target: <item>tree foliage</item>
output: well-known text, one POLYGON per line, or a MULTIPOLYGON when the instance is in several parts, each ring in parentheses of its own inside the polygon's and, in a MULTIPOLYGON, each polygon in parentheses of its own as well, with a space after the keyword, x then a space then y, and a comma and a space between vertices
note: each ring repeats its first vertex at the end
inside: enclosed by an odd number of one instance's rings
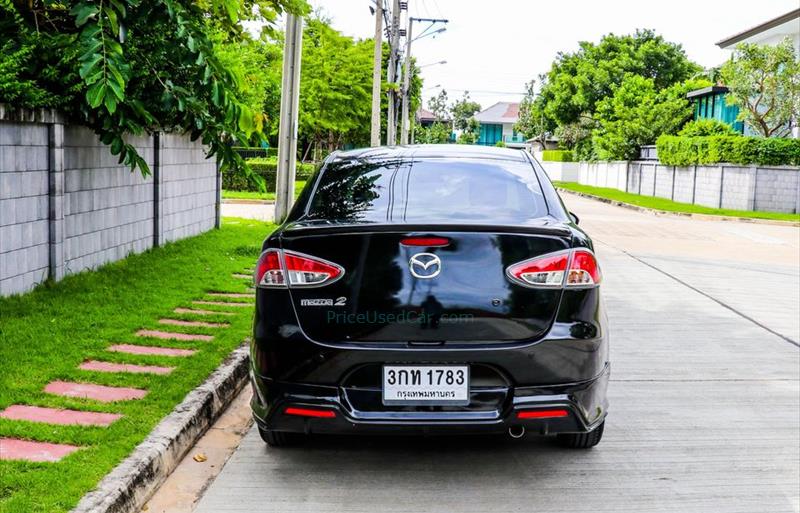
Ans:
POLYGON ((726 96, 728 103, 739 107, 740 113, 737 121, 743 121, 761 135, 767 137, 788 135, 791 120, 800 118, 800 62, 797 58, 791 41, 788 37, 777 46, 773 46, 742 43, 737 46, 732 60, 725 64, 721 70, 721 77, 730 91, 726 96))
POLYGON ((576 122, 583 116, 592 116, 599 101, 612 95, 628 75, 636 75, 651 80, 656 92, 689 78, 701 69, 690 61, 679 44, 668 42, 651 30, 638 30, 632 35, 618 36, 611 33, 603 37, 599 43, 581 42, 579 50, 573 53, 559 53, 544 81, 541 90, 541 107, 546 117, 560 125, 576 122))
POLYGON ((428 108, 434 115, 437 121, 442 121, 447 119, 449 110, 448 105, 448 93, 443 89, 435 96, 428 99, 428 108))
POLYGON ((688 91, 708 85, 707 82, 690 81, 677 84, 662 90, 658 90, 653 79, 635 75, 627 75, 621 84, 613 89, 612 94, 598 102, 595 117, 598 127, 593 133, 592 144, 598 158, 604 160, 632 159, 636 157, 640 146, 654 143, 660 135, 674 134, 692 117, 692 108, 685 95, 688 91))
POLYGON ((465 91, 462 97, 454 102, 450 108, 450 112, 455 128, 459 130, 466 130, 470 128, 470 121, 475 114, 481 110, 481 104, 471 100, 468 91, 465 91))
POLYGON ((279 12, 289 11, 302 14, 308 10, 305 0, 162 0, 156 3, 137 0, 68 0, 58 3, 47 0, 2 0, 0 4, 0 101, 26 107, 55 107, 63 111, 73 120, 91 127, 120 161, 145 173, 149 172, 146 162, 126 140, 126 135, 156 130, 178 130, 188 132, 210 148, 209 156, 218 155, 223 168, 239 167, 244 164, 230 146, 245 144, 260 132, 263 115, 252 107, 259 102, 248 96, 248 85, 243 69, 234 65, 236 55, 225 50, 251 41, 239 21, 257 19, 266 23, 269 31, 279 12))
POLYGON ((421 127, 416 130, 415 137, 415 142, 421 144, 445 144, 449 142, 451 131, 447 124, 436 121, 427 127, 421 127))

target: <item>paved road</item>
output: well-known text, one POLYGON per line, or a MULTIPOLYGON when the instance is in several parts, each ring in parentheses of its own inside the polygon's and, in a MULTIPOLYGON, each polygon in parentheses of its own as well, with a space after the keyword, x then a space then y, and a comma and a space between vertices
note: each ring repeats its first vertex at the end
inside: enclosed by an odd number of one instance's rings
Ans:
POLYGON ((503 438, 362 439, 318 438, 303 448, 269 451, 252 429, 197 506, 196 513, 253 512, 532 512, 795 512, 800 511, 800 329, 800 228, 658 217, 565 195, 566 204, 582 218, 581 224, 594 236, 605 275, 605 291, 612 332, 611 407, 603 442, 590 452, 560 449, 547 439, 528 437, 518 442, 503 438))
POLYGON ((260 203, 245 203, 223 202, 221 209, 222 216, 229 217, 237 217, 253 219, 257 219, 263 221, 272 221, 274 217, 274 204, 260 203))

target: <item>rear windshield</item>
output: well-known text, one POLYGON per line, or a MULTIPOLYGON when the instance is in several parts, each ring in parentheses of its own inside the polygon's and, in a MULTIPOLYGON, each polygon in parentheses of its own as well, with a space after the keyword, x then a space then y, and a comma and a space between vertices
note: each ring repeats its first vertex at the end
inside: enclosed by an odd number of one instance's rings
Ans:
POLYGON ((367 161, 349 160, 331 163, 326 168, 310 201, 307 218, 341 222, 391 222, 404 223, 459 222, 469 223, 518 222, 547 215, 547 209, 543 194, 531 164, 506 160, 429 158, 416 160, 390 161, 367 161))

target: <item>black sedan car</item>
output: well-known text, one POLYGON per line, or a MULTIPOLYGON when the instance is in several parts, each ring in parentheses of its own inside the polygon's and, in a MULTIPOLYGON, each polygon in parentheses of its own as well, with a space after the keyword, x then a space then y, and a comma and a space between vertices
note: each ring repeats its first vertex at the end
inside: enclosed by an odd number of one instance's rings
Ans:
POLYGON ((601 440, 606 415, 609 368, 607 321, 600 292, 601 274, 589 237, 577 226, 577 218, 566 210, 541 166, 523 150, 438 145, 364 149, 332 154, 305 187, 286 221, 267 238, 255 270, 256 308, 251 352, 252 408, 262 438, 271 446, 288 445, 311 433, 396 434, 506 433, 517 439, 527 431, 554 436, 567 447, 590 448, 601 440))

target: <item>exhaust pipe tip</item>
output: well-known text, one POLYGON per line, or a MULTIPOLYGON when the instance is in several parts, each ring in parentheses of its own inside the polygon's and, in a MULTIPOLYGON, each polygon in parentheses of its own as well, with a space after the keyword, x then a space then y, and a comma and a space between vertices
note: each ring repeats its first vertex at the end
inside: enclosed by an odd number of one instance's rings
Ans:
POLYGON ((513 426, 508 429, 508 433, 510 437, 514 439, 518 439, 522 438, 525 434, 526 431, 524 426, 513 426))

